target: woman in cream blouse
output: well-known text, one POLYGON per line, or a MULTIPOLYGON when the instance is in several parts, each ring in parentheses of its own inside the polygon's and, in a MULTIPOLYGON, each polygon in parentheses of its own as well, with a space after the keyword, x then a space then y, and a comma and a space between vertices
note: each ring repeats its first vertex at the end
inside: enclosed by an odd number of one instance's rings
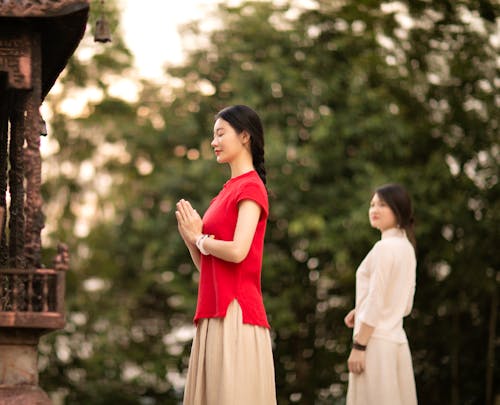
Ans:
POLYGON ((345 316, 345 324, 354 330, 354 338, 351 352, 348 360, 349 382, 346 405, 415 405, 417 400, 411 356, 406 335, 403 326, 403 318, 411 312, 415 289, 416 269, 415 246, 411 200, 403 187, 397 184, 388 184, 377 189, 370 202, 369 215, 370 224, 381 231, 381 239, 376 243, 357 269, 356 276, 356 306, 345 316))

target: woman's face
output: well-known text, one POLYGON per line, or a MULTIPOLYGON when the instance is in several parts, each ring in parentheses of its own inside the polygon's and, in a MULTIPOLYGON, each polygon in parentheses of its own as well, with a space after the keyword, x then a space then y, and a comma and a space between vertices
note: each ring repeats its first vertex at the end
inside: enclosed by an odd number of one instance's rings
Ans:
POLYGON ((214 124, 214 133, 211 145, 213 147, 218 163, 230 163, 239 157, 242 152, 247 152, 248 150, 245 145, 248 143, 248 136, 246 133, 238 134, 232 126, 226 121, 219 117, 214 124))
POLYGON ((395 214, 386 202, 378 196, 379 195, 375 193, 370 203, 369 214, 369 218, 371 226, 378 229, 382 232, 388 229, 393 228, 397 226, 397 220, 395 214))

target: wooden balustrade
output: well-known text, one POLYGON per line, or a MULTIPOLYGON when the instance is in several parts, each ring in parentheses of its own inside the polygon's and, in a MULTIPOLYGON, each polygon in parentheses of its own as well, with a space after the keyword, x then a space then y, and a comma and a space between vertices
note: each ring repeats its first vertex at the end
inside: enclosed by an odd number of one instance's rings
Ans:
POLYGON ((50 269, 37 269, 33 270, 21 269, 0 269, 0 327, 27 327, 45 329, 56 329, 64 327, 64 305, 65 271, 50 269))

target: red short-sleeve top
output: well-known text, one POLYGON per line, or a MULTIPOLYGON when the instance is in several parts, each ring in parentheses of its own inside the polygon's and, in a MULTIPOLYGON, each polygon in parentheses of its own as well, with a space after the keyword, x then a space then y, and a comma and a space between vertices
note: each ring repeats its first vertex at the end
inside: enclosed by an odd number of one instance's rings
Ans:
POLYGON ((269 328, 261 291, 261 276, 264 240, 269 207, 266 188, 255 170, 230 179, 225 183, 221 191, 211 202, 203 217, 203 234, 215 235, 215 239, 229 241, 233 240, 237 221, 239 203, 244 200, 254 200, 261 208, 261 213, 253 240, 247 257, 241 263, 231 263, 210 255, 202 255, 196 314, 194 318, 195 323, 201 318, 218 318, 225 317, 228 305, 236 298, 242 310, 244 323, 257 325, 269 328))

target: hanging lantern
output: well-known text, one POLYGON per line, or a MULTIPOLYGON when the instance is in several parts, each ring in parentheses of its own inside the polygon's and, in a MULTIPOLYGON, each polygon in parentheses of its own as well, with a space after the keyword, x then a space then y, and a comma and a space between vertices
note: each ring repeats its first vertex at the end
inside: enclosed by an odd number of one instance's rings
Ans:
POLYGON ((104 17, 100 17, 96 22, 96 25, 94 39, 95 42, 103 42, 101 43, 111 42, 111 37, 109 25, 107 21, 104 17))
MULTIPOLYGON (((108 22, 102 14, 97 20, 96 23, 94 38, 94 42, 103 42, 101 43, 111 42, 111 34, 108 22)), ((100 0, 101 15, 104 7, 104 0, 100 0)))

